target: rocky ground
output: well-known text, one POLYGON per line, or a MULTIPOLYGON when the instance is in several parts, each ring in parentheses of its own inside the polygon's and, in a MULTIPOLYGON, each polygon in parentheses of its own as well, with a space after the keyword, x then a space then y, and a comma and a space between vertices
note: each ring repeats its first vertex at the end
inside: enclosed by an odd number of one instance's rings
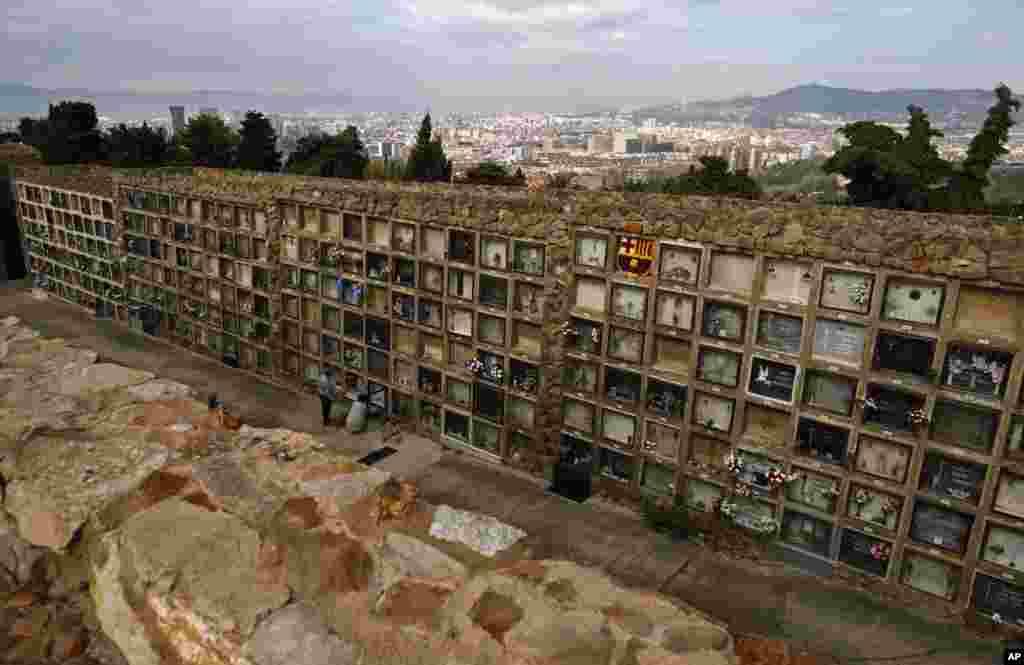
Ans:
POLYGON ((11 316, 0 321, 0 652, 20 663, 255 665, 546 665, 718 665, 736 663, 736 643, 727 631, 696 610, 655 593, 625 590, 599 571, 569 561, 532 559, 525 532, 486 516, 423 501, 414 486, 353 462, 309 434, 226 422, 209 413, 188 386, 98 359, 95 352, 41 336, 11 316))

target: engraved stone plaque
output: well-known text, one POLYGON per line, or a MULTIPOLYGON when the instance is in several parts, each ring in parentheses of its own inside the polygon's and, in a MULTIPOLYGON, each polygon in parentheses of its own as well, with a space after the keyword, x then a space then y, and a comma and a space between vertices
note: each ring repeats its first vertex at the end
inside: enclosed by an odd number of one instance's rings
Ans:
POLYGON ((840 480, 832 477, 803 470, 798 470, 800 475, 797 479, 786 486, 786 496, 789 501, 800 503, 822 512, 832 514, 835 510, 840 484, 840 480))
POLYGON ((913 375, 917 377, 927 377, 931 368, 935 345, 933 340, 924 339, 884 332, 880 332, 875 345, 874 354, 874 369, 913 375))
POLYGON ((974 520, 973 516, 938 507, 925 503, 918 502, 913 515, 910 532, 910 537, 917 542, 947 550, 958 554, 962 553, 966 545, 974 520))
POLYGON ((784 315, 769 311, 761 311, 758 318, 757 338, 756 343, 761 346, 785 353, 799 354, 803 328, 803 320, 798 317, 784 315))
POLYGON ((711 259, 709 288, 732 292, 745 295, 749 295, 752 291, 754 275, 754 258, 746 255, 713 252, 711 259))
POLYGON ((860 366, 862 362, 866 335, 866 331, 863 326, 832 320, 821 319, 816 322, 814 334, 814 355, 827 361, 839 362, 855 366, 860 366))
POLYGON ((698 377, 703 381, 735 388, 738 384, 742 356, 728 351, 706 347, 702 347, 699 352, 698 365, 698 377))
POLYGON ((882 308, 882 317, 886 319, 904 321, 929 325, 937 325, 941 314, 944 295, 944 289, 941 285, 916 283, 898 278, 892 278, 887 285, 882 308))
POLYGON ((850 529, 844 529, 842 533, 839 554, 840 561, 868 573, 882 577, 886 576, 890 559, 886 556, 879 556, 873 548, 882 547, 891 552, 891 544, 850 529))
POLYGON ((907 552, 904 557, 901 573, 901 583, 919 591, 943 598, 948 601, 954 600, 960 581, 960 569, 946 562, 941 561, 912 552, 907 552))
POLYGON ((890 441, 862 436, 859 440, 856 461, 856 469, 861 472, 901 483, 905 480, 911 456, 911 449, 906 446, 890 441))
POLYGON ((874 276, 861 273, 826 270, 824 276, 820 301, 821 306, 838 310, 866 314, 870 309, 872 291, 874 283, 874 276))
POLYGON ((930 436, 932 440, 951 445, 961 446, 986 453, 991 450, 999 423, 999 413, 955 402, 941 400, 936 402, 932 416, 930 436))
POLYGON ((801 549, 807 550, 823 557, 831 557, 832 525, 826 521, 804 513, 787 509, 783 516, 781 531, 781 538, 787 543, 801 549))
POLYGON ((1022 519, 1024 519, 1024 478, 1004 472, 1000 477, 994 504, 994 509, 1005 514, 1022 519))
POLYGON ((681 282, 687 284, 696 284, 699 273, 699 267, 701 253, 700 249, 673 246, 668 244, 661 244, 661 256, 660 279, 681 282))
POLYGON ((1019 531, 993 524, 989 526, 985 541, 982 547, 981 558, 991 563, 1016 570, 1024 570, 1024 532, 1019 531))
POLYGON ((945 457, 935 452, 930 452, 926 455, 921 472, 920 489, 939 496, 947 497, 973 504, 978 504, 987 469, 984 465, 945 457))
POLYGON ((656 298, 656 324, 663 326, 667 326, 685 331, 692 330, 695 304, 695 298, 692 296, 664 291, 659 291, 656 298))
POLYGON ((720 486, 692 478, 687 480, 686 485, 686 505, 691 509, 704 512, 709 512, 715 509, 716 504, 721 500, 724 491, 720 486))
POLYGON ((798 370, 795 366, 773 362, 760 358, 754 357, 751 361, 751 373, 748 389, 753 394, 771 399, 776 399, 787 403, 792 401, 798 370))
POLYGON ((745 421, 743 436, 746 441, 753 445, 768 448, 785 448, 787 444, 790 414, 784 411, 763 407, 756 404, 748 403, 744 411, 745 421))
POLYGON ((731 400, 701 393, 698 393, 694 407, 694 423, 715 431, 728 432, 731 428, 735 403, 731 400))
POLYGON ((883 529, 894 530, 898 523, 903 501, 900 497, 888 494, 866 486, 858 485, 852 485, 847 500, 847 515, 854 518, 869 522, 883 529))
POLYGON ((733 341, 742 341, 745 331, 746 314, 744 308, 717 302, 706 302, 704 311, 702 331, 705 336, 718 338, 733 341))
POLYGON ((797 434, 798 450, 800 454, 825 463, 839 465, 844 464, 846 460, 849 431, 845 429, 829 425, 811 419, 803 418, 799 421, 797 434))
POLYGON ((762 294, 765 299, 806 304, 809 300, 813 279, 812 264, 795 262, 778 259, 766 259, 765 266, 765 279, 762 294))
POLYGON ((577 265, 599 269, 605 269, 607 265, 607 261, 608 239, 604 237, 578 235, 576 239, 576 261, 577 265))
POLYGON ((855 379, 845 377, 816 370, 809 370, 806 375, 803 391, 803 400, 805 404, 845 416, 849 416, 852 411, 854 395, 857 383, 855 379))

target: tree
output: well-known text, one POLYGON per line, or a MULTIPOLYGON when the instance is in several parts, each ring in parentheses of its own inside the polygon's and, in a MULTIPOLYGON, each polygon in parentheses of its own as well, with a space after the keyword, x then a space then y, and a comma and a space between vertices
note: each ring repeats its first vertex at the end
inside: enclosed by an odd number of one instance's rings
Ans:
POLYGON ((19 128, 18 130, 23 142, 34 147, 41 149, 45 142, 47 131, 47 123, 46 119, 35 119, 27 117, 22 117, 19 122, 19 128))
POLYGON ((493 161, 485 161, 467 170, 461 182, 465 184, 476 184, 500 186, 525 186, 526 179, 520 168, 513 175, 503 164, 493 161))
POLYGON ((45 139, 40 147, 45 162, 51 164, 70 164, 102 161, 104 155, 104 145, 102 136, 97 128, 98 120, 95 108, 91 103, 63 101, 56 105, 50 105, 46 126, 45 139))
POLYGON ((726 196, 744 198, 759 198, 762 191, 760 186, 745 170, 730 173, 727 160, 714 156, 704 156, 699 159, 702 169, 691 168, 689 173, 674 177, 653 178, 646 180, 628 180, 623 187, 627 191, 688 195, 726 196))
POLYGON ((240 142, 237 153, 237 167, 241 169, 272 172, 277 172, 281 170, 281 153, 276 149, 277 139, 276 132, 268 119, 260 112, 248 111, 243 121, 240 136, 240 142))
POLYGON ((233 165, 239 138, 236 132, 225 124, 219 116, 211 114, 200 114, 191 118, 176 140, 178 147, 182 151, 181 158, 189 160, 192 165, 219 168, 228 168, 233 165))
POLYGON ((357 127, 349 126, 337 135, 312 134, 299 140, 296 149, 289 158, 285 171, 292 174, 360 179, 365 177, 369 159, 366 149, 359 137, 357 127))
POLYGON ((426 182, 439 181, 451 181, 452 163, 447 159, 440 141, 432 139, 432 128, 430 114, 426 113, 417 136, 417 142, 413 148, 406 166, 406 179, 426 182))
POLYGON ((851 205, 858 206, 889 207, 892 202, 902 198, 913 179, 913 170, 907 162, 896 155, 896 150, 903 141, 903 137, 893 129, 872 121, 858 121, 844 126, 838 131, 848 140, 848 144, 824 163, 823 170, 829 174, 839 173, 848 178, 847 191, 851 205))
POLYGON ((113 166, 124 168, 140 168, 166 165, 171 155, 171 149, 165 129, 161 128, 155 130, 145 123, 140 127, 128 127, 123 123, 110 129, 106 137, 108 158, 113 166))
POLYGON ((404 179, 406 167, 405 163, 401 160, 389 159, 374 159, 369 162, 365 175, 367 179, 391 181, 398 181, 404 179))
POLYGON ((17 143, 22 143, 22 137, 20 133, 14 132, 2 132, 0 135, 0 144, 17 143))
POLYGON ((984 207, 984 190, 990 184, 988 174, 995 161, 1007 152, 1005 145, 1009 136, 1009 130, 1015 123, 1010 113, 1020 110, 1021 102, 1013 97, 1011 89, 1004 84, 1000 84, 994 91, 997 101, 989 110, 985 123, 978 133, 971 141, 966 158, 951 178, 947 188, 949 206, 956 210, 970 210, 984 207))

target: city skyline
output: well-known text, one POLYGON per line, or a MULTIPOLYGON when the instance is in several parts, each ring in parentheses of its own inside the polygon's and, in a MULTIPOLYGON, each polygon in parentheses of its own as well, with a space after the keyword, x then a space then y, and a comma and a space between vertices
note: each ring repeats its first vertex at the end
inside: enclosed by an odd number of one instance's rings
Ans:
POLYGON ((8 7, 0 56, 20 64, 24 83, 39 87, 76 87, 164 92, 198 89, 252 89, 276 93, 337 92, 352 95, 355 107, 367 97, 447 110, 574 110, 566 107, 639 105, 666 101, 732 97, 742 93, 761 95, 809 81, 873 90, 904 87, 985 88, 1001 79, 1015 89, 1024 86, 1019 74, 1002 55, 1010 47, 1007 27, 1024 18, 1024 9, 1009 0, 994 0, 982 12, 959 0, 864 2, 853 8, 807 0, 787 0, 767 6, 742 0, 692 0, 681 8, 622 0, 590 2, 546 2, 542 0, 488 0, 467 5, 441 0, 391 1, 341 6, 304 1, 287 7, 264 0, 241 12, 224 2, 136 8, 115 0, 86 0, 68 8, 51 0, 8 7), (188 29, 187 48, 182 48, 181 28, 188 29))

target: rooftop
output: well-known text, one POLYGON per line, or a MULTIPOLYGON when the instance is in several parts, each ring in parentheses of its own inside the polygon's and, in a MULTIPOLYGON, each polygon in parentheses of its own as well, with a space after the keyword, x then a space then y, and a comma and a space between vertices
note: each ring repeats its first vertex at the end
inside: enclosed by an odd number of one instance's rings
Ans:
MULTIPOLYGON (((16 179, 41 185, 74 191, 83 192, 111 199, 114 199, 114 185, 111 175, 112 171, 109 167, 90 165, 67 165, 53 166, 21 164, 15 164, 16 179)), ((0 156, 0 163, 4 158, 0 156)))

